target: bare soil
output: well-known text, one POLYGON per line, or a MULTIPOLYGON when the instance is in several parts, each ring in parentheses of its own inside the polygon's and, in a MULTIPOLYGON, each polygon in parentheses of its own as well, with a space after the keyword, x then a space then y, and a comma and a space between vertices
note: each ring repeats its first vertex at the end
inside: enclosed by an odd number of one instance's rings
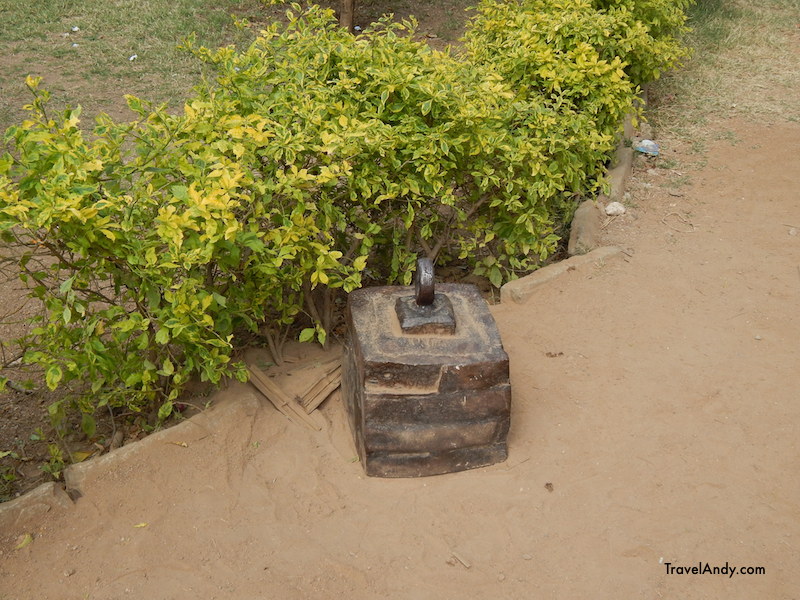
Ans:
POLYGON ((679 172, 662 166, 697 158, 663 140, 666 160, 638 164, 627 213, 606 225, 607 241, 626 250, 621 258, 577 268, 539 290, 526 304, 492 307, 511 359, 513 400, 509 461, 488 468, 423 479, 388 480, 365 478, 355 455, 340 400, 322 405, 329 426, 317 434, 290 423, 243 384, 222 391, 214 408, 189 423, 137 444, 142 448, 123 461, 95 470, 79 484, 83 495, 69 510, 53 510, 25 529, 1 532, 0 597, 9 599, 148 598, 572 598, 793 599, 800 587, 798 446, 800 330, 796 301, 800 288, 800 247, 796 181, 800 126, 721 121, 704 167, 679 172), (734 576, 667 573, 669 567, 696 567, 737 567, 734 576), (34 541, 18 551, 15 543, 28 532, 34 541), (764 567, 765 574, 740 574, 741 567, 764 567))
MULTIPOLYGON (((509 461, 485 469, 423 479, 367 479, 358 463, 340 399, 331 399, 320 408, 328 426, 317 434, 290 423, 246 385, 234 385, 216 395, 212 409, 181 425, 116 451, 121 454, 79 480, 81 495, 74 504, 0 532, 0 600, 243 598, 567 598, 796 599, 800 585, 800 481, 797 477, 800 370, 800 319, 796 309, 800 283, 800 214, 797 188, 800 124, 718 117, 701 131, 710 142, 700 155, 685 141, 661 138, 662 158, 637 162, 626 214, 604 223, 605 240, 624 249, 622 257, 581 267, 540 289, 526 304, 492 307, 511 361, 513 398, 509 461), (736 567, 734 576, 667 573, 669 568, 693 566, 736 567), (740 574, 742 567, 764 567, 765 574, 740 574), (34 541, 16 550, 28 533, 34 541)), ((21 449, 20 480, 28 487, 43 480, 36 461, 45 456, 46 445, 28 438, 43 423, 47 395, 0 394, 0 450, 21 449)), ((397 7, 417 14, 435 44, 446 41, 451 15, 437 9, 424 22, 423 3, 407 2, 397 7)), ((21 306, 21 291, 0 286, 0 308, 21 306)), ((19 335, 21 324, 2 326, 1 340, 19 335)), ((133 441, 143 434, 132 424, 124 432, 133 441)), ((25 306, 19 315, 31 315, 37 307, 25 306)))

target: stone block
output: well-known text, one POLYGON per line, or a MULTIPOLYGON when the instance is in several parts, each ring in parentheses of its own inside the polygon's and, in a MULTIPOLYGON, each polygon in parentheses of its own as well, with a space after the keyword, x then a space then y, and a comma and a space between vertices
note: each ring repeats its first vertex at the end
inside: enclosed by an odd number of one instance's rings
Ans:
POLYGON ((347 315, 349 334, 343 365, 343 392, 360 458, 368 476, 407 477, 437 474, 484 466, 506 458, 505 444, 510 422, 510 391, 508 357, 503 348, 494 319, 476 287, 467 285, 443 284, 436 289, 452 303, 456 329, 450 334, 410 334, 402 331, 395 310, 397 299, 411 295, 410 289, 401 287, 370 288, 354 291, 349 297, 347 315))
POLYGON ((600 226, 601 216, 600 212, 594 201, 586 200, 579 206, 574 215, 571 225, 570 236, 568 244, 567 251, 570 256, 585 254, 593 250, 599 246, 600 241, 601 225, 600 226))

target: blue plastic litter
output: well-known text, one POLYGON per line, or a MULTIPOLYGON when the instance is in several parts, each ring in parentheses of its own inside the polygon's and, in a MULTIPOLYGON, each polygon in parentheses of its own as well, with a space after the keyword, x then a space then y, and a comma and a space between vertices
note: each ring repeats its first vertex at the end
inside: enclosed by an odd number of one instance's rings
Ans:
POLYGON ((659 156, 660 152, 659 144, 651 140, 645 139, 637 143, 634 147, 635 150, 641 153, 645 154, 649 156, 659 156))

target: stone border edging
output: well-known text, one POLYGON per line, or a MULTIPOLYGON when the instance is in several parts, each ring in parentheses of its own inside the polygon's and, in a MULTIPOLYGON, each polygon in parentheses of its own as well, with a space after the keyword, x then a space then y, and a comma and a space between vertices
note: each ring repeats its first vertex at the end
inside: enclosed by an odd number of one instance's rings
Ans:
MULTIPOLYGON (((600 241, 601 222, 603 215, 601 210, 602 205, 612 202, 622 202, 627 182, 632 171, 634 152, 630 142, 634 136, 633 114, 628 114, 625 118, 623 124, 623 134, 618 144, 612 164, 608 171, 607 176, 609 183, 609 193, 600 195, 597 199, 583 201, 576 211, 571 224, 570 236, 567 248, 567 252, 569 256, 585 254, 599 247, 600 241)), ((643 108, 647 103, 648 91, 646 87, 641 93, 637 103, 643 108)))
POLYGON ((577 255, 542 268, 526 276, 507 283, 501 287, 501 304, 510 302, 517 303, 524 303, 540 286, 577 267, 590 263, 599 262, 622 254, 622 250, 614 246, 607 246, 597 248, 585 254, 577 255))
POLYGON ((21 528, 40 518, 55 508, 66 509, 71 508, 74 503, 62 486, 55 482, 47 482, 12 500, 0 504, 0 532, 10 532, 16 528, 21 528))
POLYGON ((628 132, 632 129, 631 116, 627 116, 625 126, 625 132, 617 147, 613 164, 607 174, 610 189, 608 195, 602 194, 597 198, 583 201, 576 211, 571 224, 570 236, 566 252, 571 256, 584 254, 591 251, 599 246, 602 214, 601 207, 609 202, 622 202, 627 181, 631 174, 633 162, 633 150, 627 143, 632 137, 628 132))
POLYGON ((168 443, 173 439, 190 440, 200 434, 201 438, 213 432, 213 422, 235 412, 255 413, 260 405, 258 398, 252 393, 243 393, 234 401, 223 401, 173 426, 94 458, 68 466, 63 472, 64 484, 52 481, 41 485, 15 499, 0 504, 0 533, 20 533, 27 528, 33 528, 37 521, 52 510, 66 510, 73 507, 74 502, 70 494, 73 490, 78 492, 77 497, 83 494, 86 480, 111 469, 118 469, 125 461, 133 459, 154 445, 168 443))
POLYGON ((626 142, 631 139, 633 132, 632 118, 630 114, 625 120, 623 136, 618 145, 614 162, 607 175, 610 183, 609 195, 602 194, 595 200, 586 200, 580 204, 573 218, 567 250, 570 258, 543 267, 519 279, 504 284, 501 288, 500 303, 522 303, 541 285, 580 265, 609 258, 621 253, 621 249, 612 246, 600 247, 601 223, 603 215, 600 206, 608 201, 622 201, 626 183, 632 172, 634 151, 626 142))
MULTIPOLYGON (((104 471, 113 469, 126 460, 132 460, 155 445, 166 444, 179 440, 179 444, 191 443, 198 437, 203 438, 214 434, 213 423, 230 414, 243 411, 255 413, 260 405, 258 399, 248 385, 235 401, 222 401, 203 411, 175 425, 148 435, 141 439, 98 457, 68 466, 64 471, 63 476, 67 490, 76 490, 82 494, 85 493, 85 483, 87 479, 104 471)), ((236 385, 234 382, 228 389, 236 385)))

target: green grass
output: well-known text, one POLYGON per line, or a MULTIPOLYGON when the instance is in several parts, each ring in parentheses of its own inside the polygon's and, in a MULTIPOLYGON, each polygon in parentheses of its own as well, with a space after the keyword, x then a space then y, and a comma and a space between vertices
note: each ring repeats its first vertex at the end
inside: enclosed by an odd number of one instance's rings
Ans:
POLYGON ((213 3, 194 0, 110 0, 106 2, 98 2, 91 0, 57 0, 33 2, 22 2, 18 0, 5 0, 0 11, 5 24, 3 41, 29 40, 33 38, 44 40, 50 35, 69 31, 72 26, 80 26, 85 40, 107 40, 106 47, 122 50, 126 47, 132 51, 141 42, 148 43, 175 38, 192 29, 212 40, 227 24, 229 13, 238 8, 240 3, 235 0, 221 0, 213 3))
POLYGON ((245 41, 245 35, 234 27, 231 15, 246 16, 256 22, 269 20, 279 13, 278 9, 262 7, 256 0, 0 0, 0 92, 0 128, 22 115, 21 105, 28 101, 23 79, 29 74, 43 76, 45 88, 52 91, 57 105, 84 105, 87 114, 103 111, 121 113, 123 94, 132 93, 157 102, 179 102, 199 79, 202 68, 195 59, 176 48, 189 32, 196 32, 199 43, 212 46, 245 41))
POLYGON ((728 0, 701 0, 689 8, 689 22, 696 34, 695 39, 698 44, 702 43, 703 48, 697 49, 706 51, 721 47, 727 40, 732 23, 741 16, 741 11, 728 0))

